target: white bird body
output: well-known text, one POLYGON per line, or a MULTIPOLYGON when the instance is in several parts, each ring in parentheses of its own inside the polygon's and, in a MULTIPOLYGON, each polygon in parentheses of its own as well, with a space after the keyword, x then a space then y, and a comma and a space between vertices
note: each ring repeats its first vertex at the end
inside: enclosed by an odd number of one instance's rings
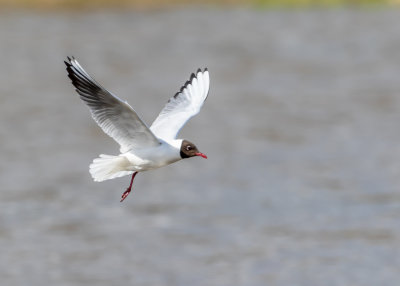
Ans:
POLYGON ((196 156, 207 158, 203 153, 199 152, 194 144, 186 140, 176 138, 179 131, 188 120, 199 112, 208 95, 209 87, 209 74, 207 68, 203 71, 198 69, 185 84, 167 103, 150 128, 142 121, 131 106, 106 90, 91 77, 73 57, 65 62, 69 76, 82 100, 87 104, 96 123, 111 137, 120 145, 121 154, 117 156, 100 154, 99 158, 94 159, 89 169, 94 181, 102 181, 132 174, 131 184, 122 197, 122 202, 130 192, 133 180, 137 172, 151 170, 165 166, 185 158, 196 156))
POLYGON ((107 155, 101 154, 99 158, 94 159, 93 163, 90 165, 89 170, 94 180, 95 181, 100 182, 106 180, 129 175, 135 172, 146 171, 162 167, 178 161, 182 159, 180 155, 180 150, 179 146, 183 143, 181 138, 170 143, 164 141, 159 145, 160 146, 140 149, 134 152, 129 152, 123 153, 117 156, 107 155))
POLYGON ((183 159, 180 155, 180 147, 183 140, 179 139, 173 141, 169 143, 161 140, 159 140, 163 142, 159 146, 150 148, 146 148, 138 150, 134 153, 132 152, 128 152, 119 156, 125 156, 130 163, 132 164, 135 171, 150 170, 162 167, 183 159))

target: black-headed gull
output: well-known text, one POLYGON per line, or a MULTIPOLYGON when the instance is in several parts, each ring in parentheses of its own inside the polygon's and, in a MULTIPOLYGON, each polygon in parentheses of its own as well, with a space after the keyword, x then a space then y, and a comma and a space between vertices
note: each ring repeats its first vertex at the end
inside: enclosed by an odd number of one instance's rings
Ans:
POLYGON ((179 131, 188 120, 199 112, 208 95, 209 87, 209 73, 207 69, 198 69, 183 86, 167 103, 153 123, 150 128, 142 121, 134 110, 127 102, 120 99, 108 91, 99 84, 85 71, 74 57, 68 59, 65 63, 68 75, 81 99, 88 105, 93 118, 103 131, 115 140, 120 146, 121 155, 115 156, 102 154, 94 160, 89 169, 94 181, 102 181, 132 174, 130 185, 122 195, 121 202, 130 194, 134 178, 138 172, 159 168, 183 159, 198 156, 208 158, 205 154, 201 153, 194 144, 186 140, 176 138, 179 131))

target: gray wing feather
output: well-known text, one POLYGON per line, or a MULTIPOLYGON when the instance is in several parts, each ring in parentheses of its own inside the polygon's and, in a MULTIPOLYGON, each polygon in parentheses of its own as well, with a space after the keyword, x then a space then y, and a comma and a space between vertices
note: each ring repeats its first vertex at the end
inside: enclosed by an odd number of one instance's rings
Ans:
POLYGON ((153 123, 150 128, 151 130, 156 136, 165 140, 175 139, 179 131, 189 119, 199 112, 208 95, 209 89, 209 73, 207 68, 202 72, 199 68, 196 73, 191 75, 190 80, 185 83, 182 87, 167 103, 153 123))
POLYGON ((130 105, 109 92, 94 80, 80 65, 72 56, 72 59, 68 57, 68 61, 65 61, 67 68, 68 75, 81 98, 88 106, 91 112, 93 118, 103 131, 115 140, 121 146, 120 151, 124 153, 131 150, 155 146, 160 144, 160 142, 139 117, 130 105))

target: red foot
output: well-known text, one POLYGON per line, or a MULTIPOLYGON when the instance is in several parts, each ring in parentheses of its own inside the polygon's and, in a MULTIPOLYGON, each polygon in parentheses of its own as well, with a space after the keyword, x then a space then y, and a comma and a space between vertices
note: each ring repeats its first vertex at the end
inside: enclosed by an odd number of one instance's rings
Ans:
POLYGON ((128 195, 130 194, 131 190, 131 188, 127 188, 127 190, 122 194, 120 202, 123 202, 128 195))
POLYGON ((130 194, 132 187, 133 181, 135 177, 138 172, 134 172, 132 175, 132 176, 131 180, 130 185, 122 195, 121 198, 120 202, 123 202, 128 195, 130 194))

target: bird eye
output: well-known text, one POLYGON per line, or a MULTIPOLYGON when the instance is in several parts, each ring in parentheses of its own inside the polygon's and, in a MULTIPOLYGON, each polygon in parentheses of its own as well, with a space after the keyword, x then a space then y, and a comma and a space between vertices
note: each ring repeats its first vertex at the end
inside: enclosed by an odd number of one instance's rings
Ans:
POLYGON ((192 150, 192 146, 188 145, 187 147, 186 145, 186 150, 188 151, 192 150))

